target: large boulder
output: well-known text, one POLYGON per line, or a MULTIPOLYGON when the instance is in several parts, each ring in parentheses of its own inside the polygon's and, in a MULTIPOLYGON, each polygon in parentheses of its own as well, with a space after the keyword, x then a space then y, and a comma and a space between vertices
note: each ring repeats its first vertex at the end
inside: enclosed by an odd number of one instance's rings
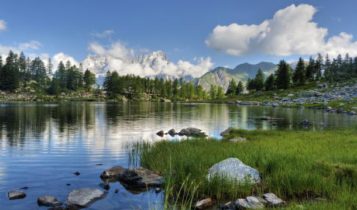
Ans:
POLYGON ((105 193, 104 191, 94 188, 80 188, 82 189, 77 189, 70 192, 67 199, 67 204, 81 207, 86 207, 93 202, 104 197, 105 193))
POLYGON ((213 178, 219 176, 217 177, 225 178, 229 180, 235 181, 239 183, 249 183, 253 184, 258 183, 261 181, 259 172, 255 169, 249 166, 244 164, 243 162, 236 158, 229 158, 215 164, 209 169, 208 174, 208 178, 209 180, 213 178))
POLYGON ((147 169, 140 167, 139 168, 131 169, 127 169, 124 173, 119 176, 119 180, 126 185, 131 188, 139 188, 156 187, 160 187, 164 182, 164 178, 161 176, 147 169))

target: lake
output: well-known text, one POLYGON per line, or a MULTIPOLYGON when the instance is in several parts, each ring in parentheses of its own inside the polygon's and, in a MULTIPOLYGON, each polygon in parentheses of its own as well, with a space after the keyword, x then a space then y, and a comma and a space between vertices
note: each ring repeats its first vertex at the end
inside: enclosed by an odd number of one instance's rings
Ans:
MULTIPOLYGON (((172 128, 179 130, 186 127, 196 127, 201 129, 210 136, 219 138, 219 133, 229 127, 233 127, 252 130, 257 129, 269 130, 274 129, 302 129, 299 123, 306 119, 314 124, 309 129, 315 130, 336 128, 357 127, 357 117, 344 114, 327 113, 321 110, 290 108, 254 107, 221 104, 198 104, 146 103, 132 102, 123 104, 111 103, 83 102, 67 103, 6 103, 0 104, 0 209, 39 209, 37 202, 37 197, 47 194, 53 195, 64 201, 71 190, 82 187, 98 187, 101 182, 99 175, 105 169, 118 165, 129 167, 131 162, 129 154, 132 144, 139 141, 155 142, 164 139, 157 136, 156 132, 160 130, 166 131, 172 128), (28 196, 24 199, 8 201, 7 194, 9 190, 18 189, 24 187, 29 187, 25 191, 28 196), (263 116, 275 117, 280 119, 271 121, 257 119, 263 116), (77 171, 81 173, 78 177, 72 173, 77 171)), ((163 193, 156 193, 152 191, 141 193, 132 193, 127 190, 118 182, 111 184, 111 188, 105 198, 94 203, 87 209, 158 209, 162 208, 163 193), (113 193, 117 188, 119 193, 113 193)))

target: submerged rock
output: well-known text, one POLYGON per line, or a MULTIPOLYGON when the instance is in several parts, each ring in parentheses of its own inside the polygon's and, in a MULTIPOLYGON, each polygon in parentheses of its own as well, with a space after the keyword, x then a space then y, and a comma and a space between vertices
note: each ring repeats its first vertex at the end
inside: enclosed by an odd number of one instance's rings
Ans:
POLYGON ((202 130, 197 128, 191 127, 187 128, 185 128, 181 130, 178 134, 181 136, 185 136, 192 137, 190 136, 197 137, 205 137, 206 135, 202 130))
POLYGON ((273 193, 265 193, 263 196, 263 198, 268 202, 266 203, 270 206, 279 206, 285 204, 285 201, 284 201, 278 197, 273 193))
POLYGON ((105 193, 102 191, 98 189, 94 188, 82 188, 80 189, 76 189, 69 193, 67 200, 68 205, 73 205, 81 207, 86 207, 91 203, 95 201, 104 197, 105 193))
POLYGON ((26 197, 26 193, 22 191, 17 190, 13 190, 13 191, 8 192, 8 196, 9 200, 22 199, 26 197))
POLYGON ((209 180, 217 176, 223 178, 224 178, 238 182, 243 183, 252 183, 250 184, 259 183, 260 181, 260 176, 259 172, 255 169, 249 166, 244 164, 243 162, 236 158, 229 158, 215 164, 209 169, 208 174, 208 178, 209 180))
POLYGON ((207 198, 196 202, 195 207, 195 209, 199 209, 199 210, 208 208, 209 207, 213 206, 214 203, 212 199, 211 198, 207 198))
POLYGON ((51 207, 63 205, 62 204, 56 197, 48 195, 44 195, 46 196, 42 196, 37 199, 37 202, 39 206, 46 206, 51 207))
POLYGON ((118 180, 125 184, 127 187, 132 188, 137 188, 156 187, 160 187, 164 182, 164 178, 161 176, 147 169, 141 167, 132 169, 126 169, 120 166, 116 166, 106 170, 101 174, 101 178, 105 180, 110 180, 108 181, 114 180, 112 181, 118 180))

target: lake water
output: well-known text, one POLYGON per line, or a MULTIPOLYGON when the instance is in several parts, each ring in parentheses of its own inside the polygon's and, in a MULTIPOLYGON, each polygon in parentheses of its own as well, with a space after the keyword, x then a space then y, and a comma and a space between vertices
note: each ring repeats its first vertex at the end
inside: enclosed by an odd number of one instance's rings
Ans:
MULTIPOLYGON (((14 103, 0 104, 0 208, 9 210, 16 209, 40 209, 37 204, 37 197, 47 194, 53 195, 64 201, 71 190, 82 187, 98 187, 101 182, 99 175, 103 170, 116 165, 129 166, 129 157, 130 145, 135 142, 143 140, 153 142, 163 140, 154 134, 159 130, 180 129, 190 126, 200 128, 212 137, 219 137, 219 133, 230 126, 245 129, 300 129, 299 122, 306 119, 312 122, 314 130, 357 126, 357 117, 344 114, 327 113, 320 110, 261 107, 253 107, 219 104, 182 104, 160 103, 133 103, 119 104, 113 103, 79 102, 75 103, 47 104, 41 103, 14 103), (28 196, 24 199, 8 201, 7 191, 23 187, 29 187, 25 191, 28 196), (256 119, 263 116, 282 118, 275 121, 264 121, 256 119), (80 176, 74 176, 75 171, 80 171, 80 176)), ((156 193, 152 191, 136 194, 129 192, 119 183, 112 183, 109 192, 105 198, 94 203, 88 209, 98 210, 109 209, 161 209, 163 193, 156 193), (117 188, 119 193, 113 193, 117 188)))

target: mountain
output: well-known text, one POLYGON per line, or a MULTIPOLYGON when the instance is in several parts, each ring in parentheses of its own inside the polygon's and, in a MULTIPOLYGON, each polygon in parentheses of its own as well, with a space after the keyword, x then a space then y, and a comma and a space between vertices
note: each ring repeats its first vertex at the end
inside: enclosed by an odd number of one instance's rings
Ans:
POLYGON ((199 78, 196 83, 202 86, 205 90, 209 90, 211 85, 222 86, 226 90, 228 86, 230 81, 233 79, 237 81, 241 81, 244 83, 250 78, 254 78, 258 70, 261 69, 267 75, 275 71, 277 67, 274 63, 266 62, 261 62, 257 64, 252 64, 246 63, 240 64, 233 69, 222 67, 218 67, 208 72, 199 78))
POLYGON ((220 86, 221 86, 226 90, 231 79, 235 79, 237 81, 246 81, 248 78, 246 74, 236 73, 238 74, 232 74, 232 69, 227 68, 223 67, 218 67, 208 72, 201 77, 197 80, 197 84, 201 85, 205 90, 209 90, 211 85, 220 86))
POLYGON ((231 73, 234 74, 240 74, 244 73, 248 74, 249 78, 251 78, 255 77, 255 76, 259 69, 261 69, 263 72, 267 72, 271 73, 276 70, 277 66, 276 64, 269 62, 259 62, 261 63, 254 64, 244 63, 240 64, 233 69, 231 73))

